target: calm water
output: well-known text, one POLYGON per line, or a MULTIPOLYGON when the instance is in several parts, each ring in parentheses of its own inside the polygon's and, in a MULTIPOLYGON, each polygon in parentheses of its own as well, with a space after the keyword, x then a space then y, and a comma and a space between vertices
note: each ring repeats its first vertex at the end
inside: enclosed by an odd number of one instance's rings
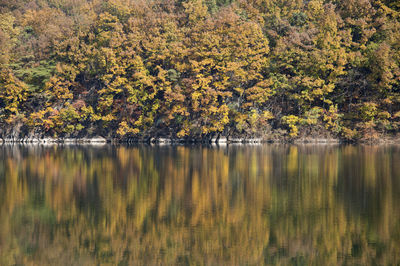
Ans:
POLYGON ((400 265, 400 146, 311 146, 265 145, 261 146, 230 146, 226 148, 198 147, 156 147, 142 146, 134 147, 112 146, 93 147, 21 146, 0 146, 0 265, 91 265, 95 264, 130 265, 179 264, 183 265, 282 264, 306 265, 311 263, 316 265, 357 264, 400 265))

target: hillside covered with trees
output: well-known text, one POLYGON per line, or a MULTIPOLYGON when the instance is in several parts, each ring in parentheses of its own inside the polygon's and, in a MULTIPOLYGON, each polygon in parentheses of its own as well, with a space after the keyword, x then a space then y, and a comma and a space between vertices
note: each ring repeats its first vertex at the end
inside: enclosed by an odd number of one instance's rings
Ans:
POLYGON ((400 124, 400 2, 394 0, 173 0, 1 0, 0 4, 0 134, 2 138, 31 136, 78 137, 99 135, 123 139, 151 136, 168 136, 176 138, 201 138, 214 135, 262 137, 266 139, 293 139, 308 136, 326 136, 350 140, 367 140, 397 136, 400 124))

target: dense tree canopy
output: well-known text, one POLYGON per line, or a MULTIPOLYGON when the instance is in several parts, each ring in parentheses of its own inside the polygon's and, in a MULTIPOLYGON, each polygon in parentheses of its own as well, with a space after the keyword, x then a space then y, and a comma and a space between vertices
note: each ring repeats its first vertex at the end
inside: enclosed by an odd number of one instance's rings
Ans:
POLYGON ((352 140, 369 139, 398 134, 400 122, 400 7, 397 1, 354 0, 343 1, 333 0, 290 1, 276 0, 97 0, 90 1, 62 0, 3 0, 0 4, 0 116, 1 136, 84 136, 98 134, 111 137, 140 137, 152 135, 167 135, 173 137, 201 137, 219 134, 234 136, 249 136, 297 138, 308 134, 331 136, 352 140))

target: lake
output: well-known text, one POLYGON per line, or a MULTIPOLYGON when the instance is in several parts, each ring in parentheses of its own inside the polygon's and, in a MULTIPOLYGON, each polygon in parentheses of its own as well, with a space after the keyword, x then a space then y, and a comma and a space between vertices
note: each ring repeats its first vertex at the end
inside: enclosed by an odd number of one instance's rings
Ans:
POLYGON ((276 145, 210 147, 200 146, 37 146, 0 145, 0 265, 143 265, 166 264, 191 265, 257 265, 268 264, 299 265, 375 264, 380 265, 400 265, 400 146, 304 145, 276 145))

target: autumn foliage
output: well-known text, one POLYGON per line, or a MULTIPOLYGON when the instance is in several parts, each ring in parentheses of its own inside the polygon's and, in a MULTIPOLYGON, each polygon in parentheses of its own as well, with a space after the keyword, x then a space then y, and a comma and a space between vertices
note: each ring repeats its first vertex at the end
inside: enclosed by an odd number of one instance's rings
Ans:
POLYGON ((140 0, 76 1, 72 0, 20 1, 5 0, 0 3, 0 136, 16 135, 81 136, 100 135, 119 138, 161 135, 181 138, 217 135, 297 138, 309 134, 331 136, 346 139, 374 139, 384 135, 395 135, 400 129, 400 8, 396 1, 351 0, 347 1, 327 0, 323 1, 239 0, 235 1, 207 0, 140 0))

